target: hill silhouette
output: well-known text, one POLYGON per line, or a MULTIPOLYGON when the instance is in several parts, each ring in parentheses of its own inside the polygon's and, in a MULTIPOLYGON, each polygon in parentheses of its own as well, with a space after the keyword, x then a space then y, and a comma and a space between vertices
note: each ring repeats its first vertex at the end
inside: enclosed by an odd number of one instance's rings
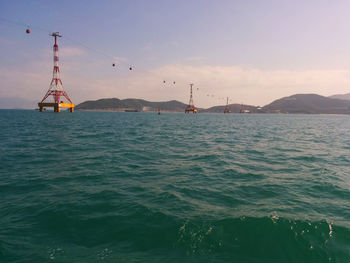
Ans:
POLYGON ((346 100, 350 100, 350 93, 346 93, 348 94, 338 94, 330 96, 328 97, 330 98, 339 99, 346 100))
MULTIPOLYGON (((250 111, 252 113, 289 113, 312 114, 350 114, 350 100, 338 99, 330 97, 326 97, 315 94, 296 94, 291 96, 286 97, 276 100, 262 108, 250 105, 236 104, 232 104, 228 105, 232 113, 239 113, 242 109, 250 111)), ((155 111, 159 108, 161 111, 174 112, 184 112, 187 104, 174 100, 163 102, 152 102, 141 99, 127 99, 121 100, 117 98, 106 98, 93 101, 86 101, 76 106, 76 110, 100 110, 123 111, 127 110, 144 111, 155 111)), ((209 109, 199 109, 199 112, 210 113, 223 113, 226 105, 221 105, 208 108, 209 109)))
POLYGON ((350 100, 345 100, 335 99, 322 96, 315 94, 298 94, 282 98, 275 101, 263 107, 262 111, 266 113, 294 113, 317 114, 350 114, 350 100))
POLYGON ((106 99, 101 99, 93 101, 86 101, 77 105, 76 108, 78 110, 108 110, 117 111, 132 110, 143 111, 146 107, 148 111, 156 111, 159 107, 162 111, 179 112, 183 112, 186 106, 187 105, 178 101, 174 100, 163 102, 152 102, 141 99, 127 99, 121 100, 117 98, 104 98, 106 99))

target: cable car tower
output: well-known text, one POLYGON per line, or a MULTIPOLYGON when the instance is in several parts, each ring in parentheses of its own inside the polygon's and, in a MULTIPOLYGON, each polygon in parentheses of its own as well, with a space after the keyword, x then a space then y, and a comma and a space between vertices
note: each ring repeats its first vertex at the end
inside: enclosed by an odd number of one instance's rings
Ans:
POLYGON ((193 99, 193 85, 195 85, 191 83, 190 86, 190 98, 189 103, 186 108, 185 111, 185 113, 189 113, 192 112, 194 114, 198 112, 197 108, 194 106, 193 99))
POLYGON ((227 97, 227 101, 225 109, 224 108, 224 113, 231 113, 231 109, 230 111, 228 104, 229 100, 229 97, 227 97))
POLYGON ((69 108, 70 112, 74 112, 74 108, 75 106, 70 99, 66 92, 64 91, 61 79, 60 78, 60 74, 58 62, 59 62, 58 49, 57 41, 57 37, 61 37, 60 32, 55 32, 49 35, 55 38, 55 43, 53 49, 53 56, 54 54, 53 60, 54 64, 53 71, 53 76, 51 82, 50 87, 46 94, 43 98, 41 102, 38 103, 39 109, 42 113, 45 107, 53 107, 55 112, 60 112, 60 108, 69 108), (49 97, 52 97, 51 101, 49 101, 49 97))

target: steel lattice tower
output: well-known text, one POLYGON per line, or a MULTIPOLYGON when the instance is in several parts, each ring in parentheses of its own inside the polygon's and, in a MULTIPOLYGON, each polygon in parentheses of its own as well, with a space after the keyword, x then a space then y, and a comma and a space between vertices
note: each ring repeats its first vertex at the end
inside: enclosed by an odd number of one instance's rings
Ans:
POLYGON ((227 101, 225 109, 224 108, 224 113, 231 113, 231 109, 230 111, 228 104, 229 100, 229 97, 227 97, 227 101))
POLYGON ((55 112, 60 112, 60 107, 69 108, 72 113, 74 110, 74 105, 65 91, 64 91, 61 79, 60 78, 60 72, 58 63, 59 61, 58 50, 57 37, 61 37, 60 32, 55 32, 50 35, 54 37, 55 41, 53 48, 53 60, 54 64, 53 71, 53 76, 50 85, 50 87, 46 94, 38 105, 41 112, 43 111, 44 107, 53 107, 55 112), (53 97, 53 102, 48 102, 46 101, 50 96, 53 97), (65 98, 68 101, 66 102, 60 100, 65 98))
POLYGON ((189 103, 186 108, 185 111, 185 113, 190 113, 188 112, 196 113, 198 112, 197 108, 194 106, 193 99, 193 85, 195 85, 191 83, 190 86, 190 98, 189 103))

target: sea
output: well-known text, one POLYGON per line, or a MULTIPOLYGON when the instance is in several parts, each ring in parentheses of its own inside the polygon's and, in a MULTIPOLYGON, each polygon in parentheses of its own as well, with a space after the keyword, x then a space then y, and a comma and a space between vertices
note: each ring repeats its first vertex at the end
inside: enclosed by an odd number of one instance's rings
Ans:
POLYGON ((294 263, 350 262, 350 115, 237 114, 205 114, 122 112, 103 112, 83 111, 54 113, 49 111, 41 113, 34 110, 0 110, 0 262, 185 262, 294 263))

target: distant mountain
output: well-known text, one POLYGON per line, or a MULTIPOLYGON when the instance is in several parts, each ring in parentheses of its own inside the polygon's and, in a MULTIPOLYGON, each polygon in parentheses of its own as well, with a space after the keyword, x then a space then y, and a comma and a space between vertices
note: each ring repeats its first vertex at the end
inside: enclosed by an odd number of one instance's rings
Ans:
POLYGON ((180 102, 175 100, 164 102, 152 102, 140 99, 127 99, 121 100, 117 98, 107 98, 105 99, 101 99, 94 101, 86 101, 77 105, 75 110, 105 110, 122 111, 126 110, 149 111, 156 111, 159 107, 162 111, 177 112, 183 112, 186 106, 186 104, 180 102))
POLYGON ((295 113, 318 114, 350 114, 350 100, 345 100, 335 99, 322 96, 315 94, 298 94, 276 100, 270 104, 267 105, 262 108, 262 111, 268 113, 295 113))
MULTIPOLYGON (((253 106, 249 105, 237 104, 231 104, 227 106, 231 111, 233 113, 238 113, 242 110, 246 110, 252 113, 256 113, 260 112, 260 107, 253 106)), ((225 109, 226 106, 215 106, 210 108, 201 110, 200 112, 217 113, 223 113, 225 109)))
POLYGON ((338 94, 330 96, 328 97, 330 98, 339 99, 346 100, 350 100, 350 93, 346 93, 348 94, 338 94))
MULTIPOLYGON (((269 104, 261 108, 256 106, 237 104, 230 104, 229 107, 232 113, 239 113, 242 109, 252 113, 292 113, 315 114, 350 114, 350 100, 335 99, 314 94, 298 94, 276 100, 269 104)), ((187 105, 175 100, 164 102, 152 102, 140 99, 126 99, 122 100, 115 98, 107 98, 94 101, 86 101, 77 105, 75 110, 102 110, 123 111, 127 110, 144 111, 156 111, 159 107, 161 111, 176 112, 183 112, 187 105)), ((223 113, 226 106, 215 106, 207 109, 199 109, 199 112, 203 113, 223 113)))

